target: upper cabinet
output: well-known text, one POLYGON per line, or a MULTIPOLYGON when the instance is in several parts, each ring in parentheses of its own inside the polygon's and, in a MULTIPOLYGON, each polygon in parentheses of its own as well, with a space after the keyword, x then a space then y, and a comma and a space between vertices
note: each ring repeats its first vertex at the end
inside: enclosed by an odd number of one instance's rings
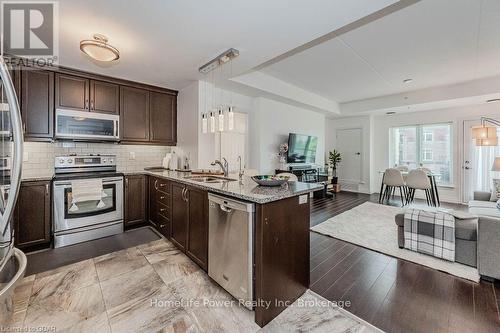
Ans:
POLYGON ((90 80, 86 78, 57 73, 55 79, 55 108, 70 109, 84 111, 89 111, 90 103, 89 101, 90 97, 90 80))
POLYGON ((119 105, 120 101, 119 94, 120 90, 118 85, 116 84, 101 81, 91 80, 90 83, 90 111, 97 112, 115 114, 119 114, 119 105))
POLYGON ((150 137, 149 126, 149 103, 150 95, 148 90, 141 89, 125 86, 121 86, 120 93, 121 128, 121 137, 124 142, 148 142, 150 137))
POLYGON ((21 85, 22 89, 21 96, 21 110, 24 134, 27 140, 39 141, 52 140, 54 132, 53 124, 54 106, 54 73, 49 71, 39 70, 30 70, 25 68, 24 70, 21 70, 21 85))
POLYGON ((99 112, 115 114, 119 114, 119 87, 117 84, 101 81, 88 79, 82 77, 63 74, 56 74, 56 87, 55 102, 56 108, 70 109, 74 110, 85 111, 99 112))
POLYGON ((175 145, 177 138, 176 118, 177 110, 176 102, 177 99, 175 95, 157 92, 150 92, 150 141, 156 143, 161 143, 175 145))

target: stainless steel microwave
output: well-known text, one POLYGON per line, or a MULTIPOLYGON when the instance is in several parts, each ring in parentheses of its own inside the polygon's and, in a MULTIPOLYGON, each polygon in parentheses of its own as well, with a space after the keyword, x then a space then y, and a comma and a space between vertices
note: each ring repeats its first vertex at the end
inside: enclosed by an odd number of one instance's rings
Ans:
POLYGON ((56 109, 55 133, 55 137, 61 139, 90 140, 119 141, 119 116, 115 115, 100 113, 62 109, 56 109))

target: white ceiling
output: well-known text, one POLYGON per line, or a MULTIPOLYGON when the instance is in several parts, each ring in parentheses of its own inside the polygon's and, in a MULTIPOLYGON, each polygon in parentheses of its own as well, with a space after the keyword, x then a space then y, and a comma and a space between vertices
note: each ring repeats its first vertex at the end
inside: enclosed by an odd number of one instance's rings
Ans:
POLYGON ((265 73, 334 101, 341 103, 400 93, 500 75, 500 0, 423 0, 417 3, 358 28, 261 69, 265 73), (402 82, 405 78, 412 78, 413 82, 407 85, 402 82))
POLYGON ((254 0, 250 1, 242 0, 168 0, 134 0, 60 0, 60 64, 66 66, 171 88, 179 89, 200 78, 197 68, 230 47, 240 49, 240 55, 234 63, 234 74, 242 73, 309 41, 319 37, 398 1, 395 0, 254 0), (79 40, 90 38, 93 33, 100 33, 108 36, 110 44, 118 48, 122 54, 119 62, 107 66, 97 65, 79 51, 79 40))

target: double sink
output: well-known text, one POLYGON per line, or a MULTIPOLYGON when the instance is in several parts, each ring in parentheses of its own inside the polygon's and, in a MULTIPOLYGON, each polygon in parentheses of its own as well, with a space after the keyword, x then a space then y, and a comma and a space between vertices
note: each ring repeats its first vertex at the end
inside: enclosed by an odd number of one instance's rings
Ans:
POLYGON ((227 182, 236 181, 236 179, 214 176, 186 176, 188 177, 184 177, 184 179, 188 179, 194 181, 202 183, 222 183, 227 182))

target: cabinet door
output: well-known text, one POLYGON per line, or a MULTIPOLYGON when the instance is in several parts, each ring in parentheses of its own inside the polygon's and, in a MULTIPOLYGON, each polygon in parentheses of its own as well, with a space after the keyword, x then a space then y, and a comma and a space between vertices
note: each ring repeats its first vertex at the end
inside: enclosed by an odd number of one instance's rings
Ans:
POLYGON ((15 228, 15 242, 17 247, 22 248, 30 246, 46 244, 50 244, 51 211, 50 181, 44 181, 42 182, 23 182, 21 185, 14 218, 15 228))
POLYGON ((55 83, 55 108, 70 109, 84 111, 89 111, 89 84, 90 80, 85 78, 62 74, 56 74, 55 83))
POLYGON ((186 253, 206 271, 208 267, 208 192, 190 187, 188 191, 188 239, 186 253))
POLYGON ((187 236, 187 229, 188 213, 187 202, 185 201, 184 192, 185 186, 177 183, 172 183, 171 189, 172 203, 172 210, 171 217, 172 215, 171 228, 171 239, 177 247, 184 251, 186 246, 187 236))
POLYGON ((177 97, 174 95, 156 92, 150 92, 150 140, 153 142, 162 143, 172 145, 176 144, 177 129, 176 118, 176 101, 177 97))
POLYGON ((32 139, 36 140, 41 139, 51 140, 54 132, 53 126, 54 120, 54 73, 49 71, 25 69, 21 71, 22 85, 22 93, 21 110, 23 122, 24 135, 27 140, 32 139))
POLYGON ((90 111, 95 112, 115 114, 119 114, 119 86, 116 84, 100 81, 91 80, 90 83, 90 111))
POLYGON ((147 191, 146 176, 142 175, 130 175, 125 177, 125 226, 129 226, 146 222, 146 209, 147 191))
POLYGON ((148 215, 149 221, 154 227, 158 228, 158 206, 156 198, 156 194, 157 190, 156 189, 155 184, 158 180, 154 177, 149 177, 148 182, 149 193, 148 202, 148 215))
POLYGON ((141 142, 145 142, 149 140, 149 91, 125 86, 121 86, 120 93, 121 130, 122 141, 141 142))

